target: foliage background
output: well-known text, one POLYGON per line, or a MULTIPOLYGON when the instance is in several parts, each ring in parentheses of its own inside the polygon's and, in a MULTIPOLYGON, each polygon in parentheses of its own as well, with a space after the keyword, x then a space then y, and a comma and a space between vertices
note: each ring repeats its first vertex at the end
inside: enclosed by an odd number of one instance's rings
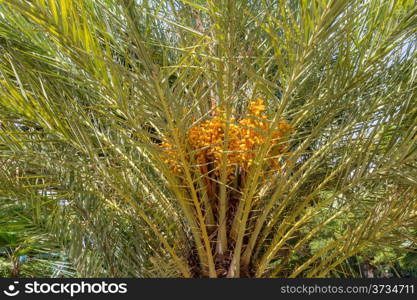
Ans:
MULTIPOLYGON (((270 183, 260 180, 264 167, 262 150, 257 156, 258 166, 251 173, 235 219, 236 236, 228 236, 228 250, 233 258, 227 273, 234 276, 327 277, 365 277, 363 268, 377 267, 376 275, 382 276, 386 269, 395 276, 416 276, 417 150, 417 84, 417 2, 408 0, 398 1, 277 1, 267 0, 243 1, 21 0, 1 0, 0 7, 0 271, 3 276, 169 277, 192 275, 190 254, 196 247, 203 276, 217 276, 218 245, 225 242, 221 237, 213 239, 206 234, 212 226, 204 212, 198 217, 199 198, 192 204, 175 177, 161 159, 164 154, 154 140, 170 134, 181 151, 186 151, 183 141, 193 121, 207 118, 214 102, 229 111, 243 112, 249 100, 260 97, 267 101, 268 115, 273 120, 287 119, 296 130, 291 139, 291 154, 284 159, 293 165, 274 175, 270 183), (26 254, 31 260, 27 263, 21 260, 26 254), (195 213, 187 214, 188 204, 195 213)), ((194 161, 182 161, 183 167, 192 170, 194 161)), ((195 188, 191 180, 185 183, 187 192, 195 188)), ((219 206, 225 207, 227 199, 220 195, 219 206)))

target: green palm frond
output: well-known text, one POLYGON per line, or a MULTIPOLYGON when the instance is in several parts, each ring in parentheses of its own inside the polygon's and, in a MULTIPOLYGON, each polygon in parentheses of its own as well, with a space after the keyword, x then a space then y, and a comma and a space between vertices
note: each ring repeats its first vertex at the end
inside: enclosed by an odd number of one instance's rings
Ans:
POLYGON ((417 219, 417 84, 417 3, 413 1, 231 1, 35 0, 2 0, 0 6, 0 195, 34 212, 30 220, 42 225, 47 233, 59 238, 79 276, 140 277, 237 277, 242 276, 327 277, 350 259, 371 247, 402 247, 405 241, 416 243, 415 231, 417 219), (238 121, 247 118, 248 104, 259 98, 263 99, 269 124, 248 168, 236 167, 236 180, 230 181, 226 164, 232 154, 233 126, 248 129, 238 121), (223 119, 224 137, 218 146, 220 167, 217 176, 211 165, 199 162, 199 150, 189 146, 189 131, 215 118, 219 109, 223 119), (286 120, 294 131, 270 150, 282 120, 286 120), (271 160, 281 166, 271 171, 271 160), (164 146, 172 146, 172 155, 164 146))

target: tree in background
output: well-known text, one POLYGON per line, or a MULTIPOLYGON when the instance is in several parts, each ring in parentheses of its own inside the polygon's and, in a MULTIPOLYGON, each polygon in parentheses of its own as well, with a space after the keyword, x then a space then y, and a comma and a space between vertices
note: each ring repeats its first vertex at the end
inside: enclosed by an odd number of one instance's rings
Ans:
POLYGON ((75 276, 59 244, 42 222, 40 218, 33 218, 36 213, 30 205, 26 206, 21 201, 2 198, 0 200, 0 277, 68 277, 75 276), (40 221, 39 223, 34 220, 40 221))
POLYGON ((415 253, 417 220, 417 84, 417 1, 270 1, 243 1, 23 0, 1 0, 0 8, 0 206, 10 201, 28 211, 27 220, 67 254, 78 276, 95 277, 299 277, 362 276, 361 271, 352 267, 352 259, 389 248, 415 253))

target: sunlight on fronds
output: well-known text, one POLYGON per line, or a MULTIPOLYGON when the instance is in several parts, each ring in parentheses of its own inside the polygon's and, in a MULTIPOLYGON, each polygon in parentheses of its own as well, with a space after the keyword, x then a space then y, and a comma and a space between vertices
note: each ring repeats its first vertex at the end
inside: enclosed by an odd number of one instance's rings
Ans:
POLYGON ((323 277, 339 274, 357 274, 346 269, 351 258, 384 245, 409 250, 416 249, 417 207, 417 1, 407 1, 214 1, 52 0, 48 1, 2 0, 0 4, 0 196, 33 211, 32 222, 68 255, 79 276, 140 277, 323 277))

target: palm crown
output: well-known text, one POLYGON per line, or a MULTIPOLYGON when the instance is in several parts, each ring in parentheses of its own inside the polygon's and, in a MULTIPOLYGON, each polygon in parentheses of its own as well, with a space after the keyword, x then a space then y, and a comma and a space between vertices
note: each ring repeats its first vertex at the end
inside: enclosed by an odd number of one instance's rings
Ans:
POLYGON ((363 251, 387 245, 412 249, 416 244, 417 202, 416 144, 417 114, 416 66, 417 3, 412 1, 242 1, 2 0, 0 4, 0 156, 1 163, 0 195, 2 203, 13 201, 28 211, 28 218, 67 252, 80 276, 209 277, 322 277, 340 273, 347 259, 363 251))

